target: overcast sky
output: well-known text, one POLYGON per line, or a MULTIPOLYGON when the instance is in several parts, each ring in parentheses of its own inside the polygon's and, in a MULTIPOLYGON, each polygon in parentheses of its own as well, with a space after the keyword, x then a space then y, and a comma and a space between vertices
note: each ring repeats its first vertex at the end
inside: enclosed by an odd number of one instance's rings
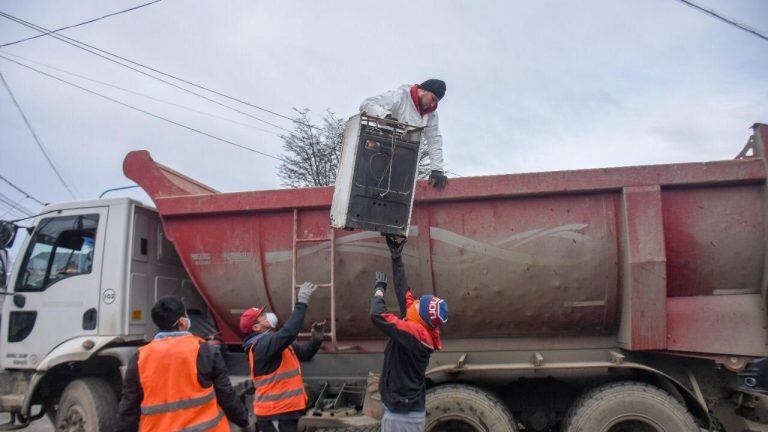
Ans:
MULTIPOLYGON (((731 159, 748 139, 750 124, 768 121, 768 42, 672 0, 476 1, 210 1, 164 0, 150 6, 62 32, 68 36, 281 113, 291 114, 293 108, 310 108, 317 119, 328 108, 342 118, 354 114, 363 98, 405 84, 436 77, 447 81, 447 93, 439 108, 447 169, 466 176, 597 167, 731 159)), ((0 69, 44 145, 79 198, 94 198, 107 188, 132 184, 122 175, 121 162, 128 151, 147 148, 155 159, 224 192, 278 188, 277 161, 238 149, 98 98, 0 59, 0 69)), ((152 80, 47 36, 0 49, 0 53, 8 53, 242 123, 249 127, 203 115, 36 66, 101 93, 221 137, 271 154, 281 154, 280 130, 152 80)), ((0 174, 45 202, 71 199, 44 159, 4 87, 0 89, 0 174)), ((57 28, 141 4, 145 1, 65 1, 2 0, 0 10, 47 28, 57 28)), ((761 31, 768 31, 768 2, 761 0, 696 1, 761 31)), ((0 44, 38 33, 0 17, 0 44)), ((290 129, 289 121, 240 105, 240 109, 290 129)), ((0 192, 14 201, 22 196, 3 183, 0 192)), ((28 199, 21 204, 34 211, 40 207, 28 199)), ((146 195, 135 191, 126 194, 146 200, 146 195)))

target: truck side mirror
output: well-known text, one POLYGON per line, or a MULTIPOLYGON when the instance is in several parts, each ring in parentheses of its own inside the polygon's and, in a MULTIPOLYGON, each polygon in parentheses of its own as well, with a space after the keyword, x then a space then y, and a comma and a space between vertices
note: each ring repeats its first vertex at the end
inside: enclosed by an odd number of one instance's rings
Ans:
POLYGON ((7 268, 8 258, 7 251, 3 249, 0 249, 0 289, 5 290, 7 283, 7 268))
POLYGON ((4 221, 0 221, 0 249, 7 249, 12 247, 15 239, 18 226, 10 222, 4 221))

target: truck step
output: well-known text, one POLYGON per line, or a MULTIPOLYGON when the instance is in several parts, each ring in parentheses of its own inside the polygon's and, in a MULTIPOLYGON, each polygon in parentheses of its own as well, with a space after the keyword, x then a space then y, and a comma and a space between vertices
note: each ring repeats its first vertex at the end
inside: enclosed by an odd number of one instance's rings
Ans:
POLYGON ((9 412, 18 411, 22 408, 24 400, 25 394, 10 394, 0 396, 0 412, 9 412))

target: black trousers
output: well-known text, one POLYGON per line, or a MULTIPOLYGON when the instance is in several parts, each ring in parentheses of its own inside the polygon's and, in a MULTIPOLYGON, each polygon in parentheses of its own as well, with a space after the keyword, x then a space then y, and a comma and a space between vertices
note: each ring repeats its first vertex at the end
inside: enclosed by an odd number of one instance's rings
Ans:
POLYGON ((267 421, 257 421, 258 427, 261 432, 298 432, 298 419, 291 420, 287 420, 267 421), (278 426, 276 429, 274 422, 277 422, 278 426))

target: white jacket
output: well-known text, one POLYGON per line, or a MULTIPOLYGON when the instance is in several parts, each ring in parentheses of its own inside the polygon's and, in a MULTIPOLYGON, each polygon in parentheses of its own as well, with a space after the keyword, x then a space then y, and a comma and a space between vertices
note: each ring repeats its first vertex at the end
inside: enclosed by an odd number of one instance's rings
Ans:
POLYGON ((382 94, 368 98, 360 106, 360 111, 372 116, 383 118, 390 114, 400 122, 419 127, 425 127, 422 136, 422 146, 427 146, 429 157, 430 169, 444 172, 444 167, 442 147, 443 142, 438 123, 438 116, 436 111, 426 115, 422 116, 413 102, 410 93, 411 85, 403 85, 394 90, 388 91, 382 94))

